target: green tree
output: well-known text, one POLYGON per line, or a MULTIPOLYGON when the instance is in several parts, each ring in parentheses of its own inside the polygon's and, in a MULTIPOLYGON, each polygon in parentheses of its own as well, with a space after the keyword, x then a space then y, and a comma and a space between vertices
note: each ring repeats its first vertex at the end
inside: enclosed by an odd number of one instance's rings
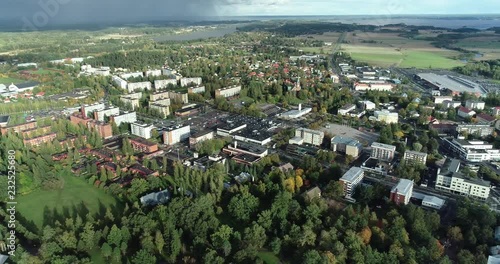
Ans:
POLYGON ((229 211, 232 216, 241 221, 248 221, 256 210, 258 209, 259 203, 259 199, 251 194, 249 193, 244 193, 242 194, 238 194, 231 199, 228 206, 229 211))

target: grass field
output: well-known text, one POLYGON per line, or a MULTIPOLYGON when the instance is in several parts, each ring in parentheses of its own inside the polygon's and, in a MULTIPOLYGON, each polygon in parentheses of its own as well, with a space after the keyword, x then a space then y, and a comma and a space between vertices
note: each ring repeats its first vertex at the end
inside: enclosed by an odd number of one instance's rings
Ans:
POLYGON ((5 84, 5 85, 13 83, 16 83, 14 84, 25 82, 24 80, 14 78, 6 77, 0 77, 0 84, 5 84))
POLYGON ((274 254, 272 252, 266 251, 260 251, 257 255, 264 263, 269 264, 277 264, 281 263, 279 258, 274 254))
POLYGON ((75 209, 80 210, 83 204, 89 213, 99 213, 101 205, 106 207, 118 204, 117 200, 113 197, 102 190, 88 184, 83 178, 79 178, 72 175, 66 175, 64 179, 65 181, 64 188, 60 190, 37 190, 25 195, 17 197, 18 209, 19 214, 28 220, 33 222, 40 230, 43 227, 44 219, 47 209, 51 211, 55 211, 59 214, 68 214, 73 215, 75 209))
POLYGON ((53 73, 55 72, 47 69, 40 68, 35 71, 31 71, 32 74, 42 75, 46 75, 52 73, 53 73))

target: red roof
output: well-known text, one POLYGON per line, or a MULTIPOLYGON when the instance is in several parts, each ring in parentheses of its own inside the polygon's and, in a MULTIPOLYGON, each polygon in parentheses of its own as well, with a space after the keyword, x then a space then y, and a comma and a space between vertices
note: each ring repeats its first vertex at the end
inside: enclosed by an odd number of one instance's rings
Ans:
POLYGON ((465 107, 461 106, 462 107, 459 107, 458 111, 465 113, 469 113, 473 110, 471 110, 465 107))
POLYGON ((479 118, 480 118, 488 122, 491 122, 495 120, 495 118, 494 117, 487 114, 481 113, 482 114, 477 114, 476 117, 479 118))
POLYGON ((44 92, 40 92, 35 95, 37 96, 44 96, 45 93, 44 92))

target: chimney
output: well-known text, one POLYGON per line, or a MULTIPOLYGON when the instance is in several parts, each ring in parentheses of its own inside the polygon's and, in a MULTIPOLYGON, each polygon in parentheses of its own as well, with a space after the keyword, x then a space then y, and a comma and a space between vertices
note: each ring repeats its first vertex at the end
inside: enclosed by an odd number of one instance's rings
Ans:
POLYGON ((301 111, 302 109, 302 104, 299 104, 299 106, 298 110, 301 111))

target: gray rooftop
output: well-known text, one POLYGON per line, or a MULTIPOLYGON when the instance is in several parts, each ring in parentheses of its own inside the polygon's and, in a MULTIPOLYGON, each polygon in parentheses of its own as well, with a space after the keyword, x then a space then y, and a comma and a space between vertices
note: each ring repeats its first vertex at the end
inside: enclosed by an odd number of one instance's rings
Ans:
POLYGON ((480 85, 474 82, 468 80, 453 76, 447 75, 440 75, 432 73, 422 73, 417 76, 436 86, 440 89, 447 89, 458 92, 463 93, 463 92, 476 93, 484 94, 484 92, 480 85))
POLYGON ((406 196, 409 194, 410 189, 413 185, 414 182, 410 180, 406 179, 400 179, 399 183, 394 187, 393 187, 392 191, 406 196))
POLYGON ((347 182, 352 182, 362 175, 363 175, 363 169, 362 169, 358 167, 352 167, 342 176, 341 180, 343 180, 347 182))
POLYGON ((362 145, 358 140, 348 137, 336 136, 331 139, 331 143, 342 144, 354 146, 362 146, 362 145))
POLYGON ((371 146, 372 148, 376 147, 377 148, 384 148, 389 149, 393 151, 397 150, 396 149, 396 146, 385 144, 377 142, 373 142, 371 146))

